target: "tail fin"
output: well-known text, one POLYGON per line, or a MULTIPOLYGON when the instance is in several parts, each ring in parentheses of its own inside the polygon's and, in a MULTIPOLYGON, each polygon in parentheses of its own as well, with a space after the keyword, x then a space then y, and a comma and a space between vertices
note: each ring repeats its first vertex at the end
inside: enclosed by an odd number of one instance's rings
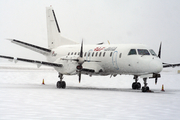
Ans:
POLYGON ((65 38, 61 36, 61 32, 56 18, 55 13, 52 7, 48 7, 46 8, 47 26, 48 42, 48 48, 51 49, 55 48, 62 45, 77 44, 77 43, 67 39, 68 38, 65 38))

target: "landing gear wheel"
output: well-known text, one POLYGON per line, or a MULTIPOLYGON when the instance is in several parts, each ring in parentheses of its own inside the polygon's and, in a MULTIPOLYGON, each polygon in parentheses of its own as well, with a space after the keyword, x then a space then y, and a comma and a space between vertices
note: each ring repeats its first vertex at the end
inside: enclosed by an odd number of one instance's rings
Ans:
POLYGON ((140 89, 141 87, 141 85, 138 81, 137 85, 137 89, 140 89))
POLYGON ((61 82, 59 80, 56 85, 58 87, 56 88, 61 88, 61 82))
POLYGON ((56 88, 61 88, 65 89, 66 88, 66 84, 65 81, 58 81, 56 85, 58 87, 56 88))
POLYGON ((141 88, 141 84, 138 82, 133 82, 132 85, 132 89, 140 89, 141 88))
POLYGON ((142 92, 149 92, 149 87, 147 85, 146 87, 142 87, 142 92))
POLYGON ((66 87, 66 85, 65 81, 61 81, 63 82, 61 84, 63 89, 67 88, 66 87))

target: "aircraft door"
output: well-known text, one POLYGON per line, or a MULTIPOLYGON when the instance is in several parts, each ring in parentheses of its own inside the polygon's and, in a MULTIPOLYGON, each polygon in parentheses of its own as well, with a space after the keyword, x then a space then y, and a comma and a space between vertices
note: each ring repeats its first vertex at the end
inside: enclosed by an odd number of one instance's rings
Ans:
POLYGON ((117 61, 118 55, 118 51, 114 51, 112 54, 112 63, 115 69, 118 70, 119 70, 119 69, 117 61))
POLYGON ((91 55, 93 51, 91 48, 87 53, 86 58, 87 61, 88 59, 88 63, 91 59, 91 56, 93 55, 91 55))

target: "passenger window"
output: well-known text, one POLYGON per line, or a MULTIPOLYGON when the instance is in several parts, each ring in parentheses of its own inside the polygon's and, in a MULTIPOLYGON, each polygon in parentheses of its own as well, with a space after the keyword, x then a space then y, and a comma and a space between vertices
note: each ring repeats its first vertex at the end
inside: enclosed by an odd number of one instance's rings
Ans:
POLYGON ((98 53, 97 51, 96 53, 96 57, 97 57, 98 53))
POLYGON ((94 51, 92 54, 92 58, 94 55, 94 51))
POLYGON ((149 51, 145 49, 138 49, 138 54, 141 55, 150 55, 149 51))
POLYGON ((78 51, 78 56, 80 54, 78 51))
POLYGON ((110 54, 110 58, 112 55, 112 51, 110 54))
POLYGON ((90 55, 90 51, 88 54, 88 58, 90 55))
POLYGON ((86 57, 87 52, 85 52, 84 57, 86 57))
POLYGON ((73 52, 70 54, 73 55, 73 52))
POLYGON ((121 52, 119 55, 119 58, 121 58, 121 52))
POLYGON ((103 52, 100 52, 99 55, 99 57, 101 57, 101 53, 103 52))
POLYGON ((70 52, 67 54, 70 55, 70 52))
POLYGON ((153 56, 157 56, 157 54, 151 49, 149 50, 150 52, 153 56))
POLYGON ((131 49, 128 54, 129 55, 136 55, 137 53, 136 54, 136 49, 131 49))
POLYGON ((73 54, 76 55, 76 52, 73 54))
POLYGON ((105 57, 105 53, 107 52, 104 52, 103 55, 103 57, 105 57))

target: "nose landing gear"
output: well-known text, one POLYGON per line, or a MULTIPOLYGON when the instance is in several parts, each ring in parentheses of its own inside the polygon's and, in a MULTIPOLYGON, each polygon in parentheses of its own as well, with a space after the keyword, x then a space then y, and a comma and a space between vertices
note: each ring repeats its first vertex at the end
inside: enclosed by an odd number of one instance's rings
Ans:
POLYGON ((142 92, 152 92, 147 85, 147 78, 143 78, 144 84, 144 86, 142 88, 142 92))

